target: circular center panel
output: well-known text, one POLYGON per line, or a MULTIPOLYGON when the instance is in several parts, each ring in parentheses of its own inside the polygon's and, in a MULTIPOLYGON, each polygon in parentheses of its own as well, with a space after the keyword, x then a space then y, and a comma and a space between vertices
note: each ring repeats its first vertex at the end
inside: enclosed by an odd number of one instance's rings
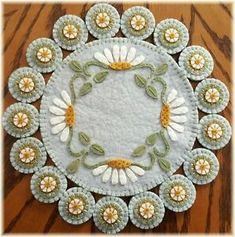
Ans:
POLYGON ((59 169, 70 179, 78 185, 96 193, 119 196, 129 196, 148 190, 156 186, 173 173, 180 167, 185 157, 185 153, 191 149, 195 141, 197 130, 198 116, 192 88, 184 74, 173 59, 159 48, 149 43, 120 38, 92 42, 87 44, 67 57, 56 69, 49 81, 41 103, 41 128, 42 138, 49 154, 59 169))

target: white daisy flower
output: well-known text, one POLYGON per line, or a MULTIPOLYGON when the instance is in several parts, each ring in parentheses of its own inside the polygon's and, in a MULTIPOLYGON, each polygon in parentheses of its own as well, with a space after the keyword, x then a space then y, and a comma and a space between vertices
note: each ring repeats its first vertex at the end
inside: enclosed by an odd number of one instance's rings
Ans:
POLYGON ((222 129, 220 125, 216 123, 214 123, 210 124, 207 128, 207 133, 208 137, 215 140, 220 138, 223 134, 223 133, 222 129))
POLYGON ((187 118, 185 115, 188 111, 188 107, 184 106, 185 100, 182 96, 177 98, 177 91, 174 89, 172 89, 167 98, 166 104, 163 105, 161 112, 160 118, 161 124, 167 131, 169 136, 172 141, 176 141, 178 139, 177 134, 178 133, 182 133, 184 130, 183 122, 184 124, 187 120, 187 118))
POLYGON ((116 222, 117 221, 119 216, 118 217, 118 213, 117 211, 114 207, 110 206, 111 207, 107 207, 104 211, 103 214, 103 218, 108 224, 112 224, 116 222))
POLYGON ((20 151, 19 156, 20 160, 24 163, 28 163, 27 164, 31 162, 35 159, 36 155, 33 149, 29 147, 26 147, 24 148, 20 151))
POLYGON ((57 106, 50 106, 49 109, 50 112, 56 116, 54 118, 53 116, 50 120, 51 125, 56 125, 51 128, 52 134, 57 134, 61 133, 60 138, 61 142, 66 142, 69 136, 69 132, 71 127, 74 125, 75 119, 75 114, 73 106, 71 102, 71 99, 67 92, 63 90, 61 93, 62 100, 59 98, 54 98, 53 103, 57 106))
POLYGON ((218 102, 219 98, 220 100, 220 95, 219 91, 215 88, 211 88, 207 90, 205 94, 205 98, 207 102, 211 103, 215 103, 218 102))
POLYGON ((35 86, 34 82, 33 82, 32 78, 29 78, 25 77, 20 80, 18 85, 20 90, 23 92, 28 93, 32 91, 33 91, 33 90, 35 86))
POLYGON ((64 25, 63 31, 63 35, 68 39, 75 39, 78 35, 78 30, 73 24, 69 24, 65 26, 64 25))
POLYGON ((29 119, 27 115, 28 114, 26 114, 22 112, 19 112, 15 114, 13 118, 13 123, 16 127, 21 128, 25 127, 25 125, 26 127, 29 121, 29 119))
POLYGON ((203 159, 199 159, 195 164, 195 169, 197 173, 201 175, 205 175, 209 173, 210 171, 210 166, 209 162, 203 159))
POLYGON ((165 38, 168 42, 173 43, 177 42, 179 39, 179 33, 176 29, 172 28, 170 28, 166 30, 164 34, 165 38))
POLYGON ((49 193, 53 191, 56 187, 57 184, 55 179, 53 177, 47 176, 43 178, 40 183, 40 187, 41 191, 45 193, 49 193))
POLYGON ((95 19, 95 21, 98 27, 102 28, 106 28, 107 27, 110 25, 111 19, 109 15, 105 12, 102 12, 98 13, 95 19))
POLYGON ((192 67, 193 68, 197 70, 199 70, 203 68, 205 64, 205 60, 203 56, 199 54, 197 54, 193 55, 190 59, 190 63, 192 67))
POLYGON ((184 200, 186 196, 186 192, 184 188, 182 187, 183 186, 177 185, 173 187, 170 192, 170 197, 175 201, 179 202, 184 200))
POLYGON ((134 15, 131 20, 130 22, 131 26, 134 30, 139 31, 143 29, 146 25, 146 21, 144 17, 140 15, 134 15))
POLYGON ((148 202, 144 202, 144 204, 143 202, 139 208, 139 212, 141 216, 145 219, 149 219, 153 217, 154 213, 155 213, 154 206, 152 203, 148 202))
POLYGON ((52 51, 47 47, 43 47, 39 49, 36 55, 38 60, 44 63, 48 63, 52 58, 52 51))
POLYGON ((127 182, 127 176, 131 181, 132 182, 136 182, 138 178, 136 177, 139 176, 143 176, 145 172, 143 169, 135 165, 132 165, 132 161, 123 159, 116 159, 114 160, 110 160, 104 165, 102 165, 96 168, 92 171, 93 175, 96 176, 103 174, 102 177, 102 181, 105 183, 111 180, 111 185, 115 185, 119 183, 124 186, 127 182))
POLYGON ((77 198, 75 198, 71 200, 68 205, 68 209, 70 213, 74 215, 78 215, 82 213, 83 212, 85 207, 84 208, 84 203, 81 199, 77 198))
POLYGON ((119 47, 118 45, 114 45, 113 48, 112 53, 110 49, 106 48, 104 49, 103 53, 97 51, 94 55, 95 59, 102 63, 107 65, 114 70, 125 70, 137 65, 143 62, 145 58, 142 54, 136 57, 136 50, 133 46, 128 51, 126 46, 123 46, 119 47))

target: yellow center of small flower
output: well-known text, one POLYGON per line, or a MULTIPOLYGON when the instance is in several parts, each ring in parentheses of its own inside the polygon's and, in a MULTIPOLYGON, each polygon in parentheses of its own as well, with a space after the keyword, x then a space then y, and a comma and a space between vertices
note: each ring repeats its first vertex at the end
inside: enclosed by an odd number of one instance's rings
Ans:
POLYGON ((68 127, 72 127, 74 124, 75 120, 75 116, 74 109, 72 105, 68 106, 68 107, 66 111, 66 123, 68 127))
POLYGON ((113 160, 109 160, 107 163, 109 167, 123 169, 121 168, 126 168, 130 167, 130 166, 132 163, 132 161, 125 159, 117 159, 113 160))
POLYGON ((20 80, 18 85, 20 90, 23 92, 27 93, 32 91, 33 90, 35 86, 33 81, 32 78, 29 78, 25 77, 20 80))
POLYGON ((166 105, 163 105, 160 116, 160 120, 162 125, 164 128, 168 127, 170 120, 170 106, 168 104, 164 104, 166 105))
POLYGON ((63 29, 63 35, 68 39, 73 39, 77 38, 78 34, 78 29, 74 26, 75 25, 70 24, 66 25, 63 29))
POLYGON ((133 66, 129 63, 127 62, 116 62, 109 64, 109 67, 113 69, 114 70, 124 70, 129 69, 133 66))
POLYGON ((107 207, 103 213, 103 218, 106 223, 111 224, 115 223, 118 219, 118 213, 116 209, 114 207, 110 206, 111 207, 107 207))

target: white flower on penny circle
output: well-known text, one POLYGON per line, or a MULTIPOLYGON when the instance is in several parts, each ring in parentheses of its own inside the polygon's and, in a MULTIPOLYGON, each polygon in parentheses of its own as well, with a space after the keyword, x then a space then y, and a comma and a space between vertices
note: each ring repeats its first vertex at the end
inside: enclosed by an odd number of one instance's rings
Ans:
POLYGON ((64 26, 63 30, 61 31, 63 31, 63 35, 68 39, 75 39, 78 35, 78 30, 73 24, 69 24, 65 26, 64 26))
POLYGON ((170 43, 174 43, 178 41, 179 39, 179 33, 176 29, 172 28, 170 28, 166 30, 164 34, 166 40, 170 43))
POLYGON ((33 82, 32 78, 25 77, 20 80, 18 85, 20 90, 23 92, 28 93, 32 91, 33 91, 33 90, 35 86, 34 81, 33 82))
POLYGON ((57 134, 61 133, 60 138, 61 142, 66 142, 69 136, 70 126, 71 128, 74 124, 75 120, 75 115, 73 106, 71 102, 71 99, 67 92, 63 90, 61 93, 62 100, 59 98, 54 98, 53 103, 57 106, 50 106, 49 109, 50 112, 56 116, 50 119, 50 124, 54 125, 51 130, 53 134, 57 134))
POLYGON ((183 201, 186 197, 186 192, 184 188, 180 185, 177 185, 173 187, 170 191, 170 196, 173 200, 178 202, 183 201))
POLYGON ((13 118, 13 123, 16 127, 21 128, 25 127, 25 125, 26 127, 29 121, 29 119, 27 115, 28 114, 26 114, 22 112, 19 112, 15 114, 13 118))
POLYGON ((43 178, 40 183, 40 187, 41 191, 45 193, 49 193, 53 191, 56 187, 57 184, 55 179, 54 178, 50 176, 47 176, 43 178))
POLYGON ((103 214, 103 218, 108 224, 112 224, 116 222, 118 219, 118 213, 116 209, 114 207, 110 206, 111 207, 107 207, 104 211, 103 214))
POLYGON ((99 13, 98 13, 95 19, 95 21, 98 27, 103 28, 105 28, 109 26, 111 19, 109 15, 105 12, 101 12, 99 13))
POLYGON ((207 90, 205 94, 205 98, 207 102, 211 103, 215 103, 218 102, 219 98, 220 100, 220 95, 219 91, 215 88, 211 88, 207 90))
POLYGON ((48 63, 52 58, 52 53, 51 49, 50 49, 47 47, 43 47, 38 50, 36 55, 38 60, 44 63, 48 63))
POLYGON ((155 212, 153 204, 149 202, 144 202, 144 204, 143 202, 139 208, 139 212, 141 216, 145 219, 149 219, 152 218, 155 212))
POLYGON ((191 67, 197 70, 199 70, 203 68, 205 64, 205 60, 203 56, 199 54, 194 54, 190 59, 190 61, 191 67))
POLYGON ((188 108, 184 106, 185 100, 183 97, 177 97, 178 92, 174 89, 172 89, 167 97, 166 103, 163 105, 160 116, 161 125, 166 129, 169 136, 172 141, 176 141, 178 139, 177 134, 177 133, 181 133, 185 130, 183 124, 187 121, 187 117, 184 115, 188 112, 188 108))
POLYGON ((102 165, 96 168, 92 172, 94 176, 97 176, 103 174, 102 177, 102 182, 107 183, 110 179, 112 185, 115 185, 119 183, 124 186, 127 182, 127 176, 132 182, 136 182, 138 178, 136 177, 139 176, 143 176, 146 172, 141 168, 137 166, 132 164, 132 161, 124 159, 116 159, 114 160, 110 160, 104 165, 102 165))
POLYGON ((94 55, 95 59, 102 63, 107 65, 114 70, 124 70, 129 69, 134 66, 138 65, 144 61, 145 57, 142 55, 140 55, 136 57, 136 49, 133 47, 130 48, 129 51, 125 45, 120 47, 118 45, 114 45, 113 48, 112 53, 110 49, 106 48, 104 49, 103 53, 97 51, 94 55))
POLYGON ((35 158, 36 157, 35 153, 33 149, 29 147, 26 147, 24 148, 20 151, 19 156, 20 160, 24 163, 28 163, 32 162, 35 158))
POLYGON ((84 203, 81 199, 77 198, 75 198, 71 200, 68 205, 68 209, 70 213, 74 215, 78 215, 81 214, 84 210, 84 203))
POLYGON ((209 173, 210 171, 210 166, 209 162, 204 159, 199 159, 195 164, 195 169, 197 173, 201 175, 205 175, 209 173))
POLYGON ((135 15, 131 18, 130 22, 131 26, 134 30, 139 31, 143 29, 146 25, 146 21, 145 18, 141 15, 135 15))
POLYGON ((208 137, 214 140, 219 139, 223 134, 223 133, 222 129, 220 125, 216 123, 214 123, 210 124, 207 128, 207 133, 208 137))

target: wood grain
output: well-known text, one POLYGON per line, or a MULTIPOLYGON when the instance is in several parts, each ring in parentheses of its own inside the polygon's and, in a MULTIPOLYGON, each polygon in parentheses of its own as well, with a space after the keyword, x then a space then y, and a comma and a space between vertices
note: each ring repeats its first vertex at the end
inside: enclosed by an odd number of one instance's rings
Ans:
MULTIPOLYGON (((65 223, 59 215, 57 209, 57 204, 44 204, 40 203, 33 198, 29 186, 31 176, 18 173, 11 166, 9 160, 9 155, 11 147, 16 140, 4 132, 4 233, 11 233, 98 233, 91 219, 86 223, 79 226, 73 226, 65 223)), ((167 210, 163 221, 158 227, 151 231, 143 231, 135 227, 129 222, 123 233, 151 233, 155 232, 164 233, 231 233, 231 142, 223 149, 216 152, 221 167, 217 179, 209 185, 197 186, 197 198, 195 203, 191 209, 183 213, 177 214, 167 210)), ((232 23, 231 4, 154 4, 148 3, 142 5, 150 9, 154 14, 157 21, 167 18, 175 18, 180 20, 188 27, 190 34, 190 44, 200 45, 208 49, 214 58, 215 66, 212 76, 219 79, 225 83, 231 94, 231 27, 232 23)), ((87 11, 92 4, 5 4, 3 12, 4 16, 3 28, 4 32, 4 43, 3 47, 4 59, 4 110, 15 101, 8 92, 7 84, 8 78, 12 71, 20 67, 27 65, 25 55, 27 47, 34 39, 41 37, 51 37, 52 27, 56 20, 61 16, 65 14, 73 14, 81 16, 83 20, 87 11)), ((136 4, 113 4, 118 10, 121 13, 128 8, 136 4)), ((231 122, 231 102, 228 106, 221 114, 231 122)), ((45 79, 47 80, 51 74, 46 74, 45 79)), ((152 43, 152 36, 147 39, 152 43)), ((39 101, 33 104, 38 107, 39 101)), ((36 137, 40 138, 40 134, 37 132, 36 137)), ((196 141, 195 147, 200 147, 196 141)), ((96 195, 96 200, 101 196, 96 195)), ((89 40, 94 39, 90 35, 89 40)), ((197 84, 193 82, 193 87, 197 84)), ((204 114, 200 112, 200 117, 204 114)), ((120 31, 117 35, 121 36, 120 31)), ((65 51, 64 55, 69 54, 65 51)), ((51 164, 50 159, 47 163, 51 164)), ((159 190, 156 187, 154 191, 159 190)))

